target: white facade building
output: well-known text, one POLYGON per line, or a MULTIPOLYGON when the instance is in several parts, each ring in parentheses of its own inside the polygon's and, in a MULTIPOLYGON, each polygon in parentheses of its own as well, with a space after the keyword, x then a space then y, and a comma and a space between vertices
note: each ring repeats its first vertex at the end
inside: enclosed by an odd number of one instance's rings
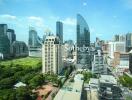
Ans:
POLYGON ((109 56, 110 58, 114 58, 114 52, 125 52, 126 51, 125 46, 125 42, 109 42, 109 56))
POLYGON ((58 37, 54 36, 46 36, 45 42, 44 43, 42 47, 42 62, 43 66, 42 68, 42 72, 45 73, 49 72, 52 73, 52 72, 56 74, 59 74, 62 68, 62 56, 61 52, 62 50, 60 42, 58 37))

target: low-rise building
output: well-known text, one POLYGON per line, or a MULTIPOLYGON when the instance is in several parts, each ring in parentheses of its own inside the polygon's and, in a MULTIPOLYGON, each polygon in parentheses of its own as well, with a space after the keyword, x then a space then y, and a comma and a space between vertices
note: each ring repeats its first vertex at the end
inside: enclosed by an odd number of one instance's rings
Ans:
POLYGON ((118 87, 116 78, 114 76, 110 75, 101 75, 100 79, 99 77, 100 85, 100 92, 99 90, 100 96, 100 100, 122 100, 122 96, 121 92, 122 92, 120 88, 121 87, 118 87))

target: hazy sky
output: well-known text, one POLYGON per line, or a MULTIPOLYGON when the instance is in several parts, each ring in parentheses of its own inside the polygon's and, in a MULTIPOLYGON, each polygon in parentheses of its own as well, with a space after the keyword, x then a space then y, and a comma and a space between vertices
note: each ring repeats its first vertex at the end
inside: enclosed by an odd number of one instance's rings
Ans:
POLYGON ((66 40, 71 39, 76 40, 76 14, 79 13, 84 17, 88 24, 90 29, 91 37, 91 41, 94 41, 96 37, 101 37, 99 38, 107 40, 106 39, 110 40, 114 34, 124 34, 128 32, 132 32, 132 0, 0 0, 0 23, 7 23, 9 27, 15 29, 17 40, 27 41, 28 40, 28 36, 29 26, 31 26, 35 27, 39 35, 39 36, 43 36, 44 33, 47 28, 50 29, 55 35, 56 27, 56 22, 57 20, 61 20, 64 24, 64 39, 66 40))

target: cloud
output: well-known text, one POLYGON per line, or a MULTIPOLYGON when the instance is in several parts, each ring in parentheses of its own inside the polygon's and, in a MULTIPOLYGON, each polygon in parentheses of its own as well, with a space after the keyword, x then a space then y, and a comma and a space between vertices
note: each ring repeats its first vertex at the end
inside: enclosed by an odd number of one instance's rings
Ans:
POLYGON ((103 36, 103 34, 101 33, 96 33, 97 38, 98 37, 103 36))
POLYGON ((83 2, 83 6, 87 6, 87 3, 85 2, 83 2))
POLYGON ((62 22, 67 25, 75 26, 76 24, 76 19, 72 18, 67 18, 62 21, 62 22))
POLYGON ((39 27, 44 27, 44 23, 43 25, 44 21, 41 17, 31 16, 29 17, 28 18, 29 25, 31 25, 39 27))
POLYGON ((12 15, 6 14, 2 15, 0 15, 0 17, 4 18, 5 19, 12 20, 16 20, 17 18, 17 17, 12 15))
POLYGON ((27 18, 30 20, 39 21, 43 21, 43 19, 41 17, 31 16, 27 18))

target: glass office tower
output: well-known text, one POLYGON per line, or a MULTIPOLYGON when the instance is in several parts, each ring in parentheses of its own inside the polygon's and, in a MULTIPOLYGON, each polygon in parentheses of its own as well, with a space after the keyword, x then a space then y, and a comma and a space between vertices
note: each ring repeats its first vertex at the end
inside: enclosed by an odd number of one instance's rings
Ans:
POLYGON ((84 18, 79 14, 77 14, 77 64, 81 64, 87 67, 91 66, 90 65, 90 60, 91 62, 90 58, 89 51, 88 52, 88 47, 90 47, 90 35, 89 28, 84 18), (87 50, 85 49, 84 51, 84 47, 87 48, 87 50))
POLYGON ((126 51, 129 52, 132 48, 132 33, 127 33, 126 36, 126 51))
POLYGON ((2 54, 4 58, 8 58, 10 53, 10 42, 7 36, 7 24, 0 24, 0 54, 2 54))
POLYGON ((41 44, 39 42, 40 39, 38 35, 37 34, 36 30, 32 27, 30 27, 29 32, 29 42, 28 43, 29 47, 41 47, 41 44))
POLYGON ((57 21, 56 24, 56 37, 57 35, 60 39, 62 45, 63 42, 63 23, 59 21, 57 21))

